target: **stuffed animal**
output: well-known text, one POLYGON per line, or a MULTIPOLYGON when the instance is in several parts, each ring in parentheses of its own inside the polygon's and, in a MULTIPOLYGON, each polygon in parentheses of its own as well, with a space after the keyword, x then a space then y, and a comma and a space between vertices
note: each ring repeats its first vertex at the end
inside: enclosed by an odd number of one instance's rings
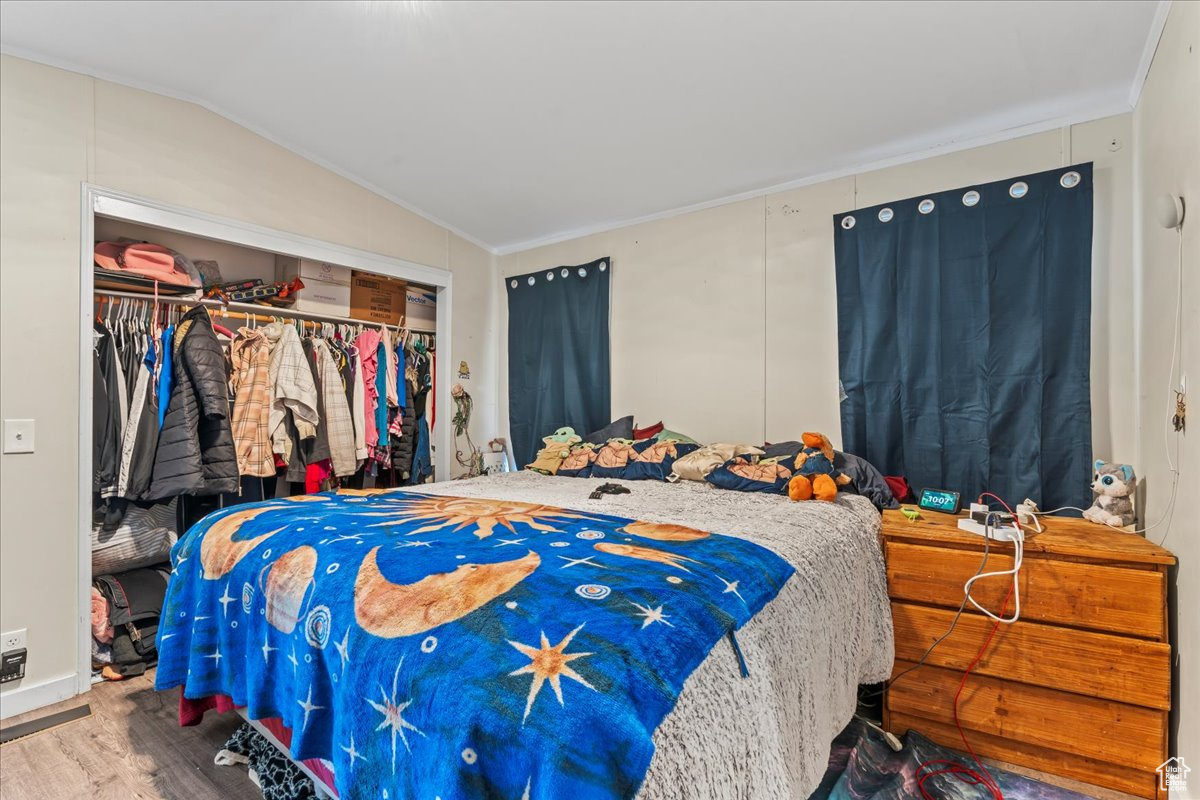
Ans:
POLYGON ((801 435, 804 447, 795 457, 793 467, 794 475, 788 483, 788 496, 795 501, 814 499, 831 501, 836 498, 838 487, 849 484, 851 480, 848 476, 836 470, 834 466, 834 452, 831 442, 821 433, 807 432, 801 435))
POLYGON ((564 459, 569 455, 572 446, 582 441, 571 427, 562 427, 549 436, 543 438, 544 447, 538 452, 535 461, 527 465, 526 469, 548 475, 555 475, 564 459))
POLYGON ((1108 463, 1098 459, 1095 463, 1095 476, 1092 486, 1094 501, 1091 507, 1083 512, 1083 517, 1093 522, 1119 528, 1132 524, 1134 520, 1134 511, 1132 501, 1136 486, 1136 480, 1133 468, 1129 465, 1108 463))
POLYGON ((599 445, 587 442, 579 442, 572 447, 568 456, 562 461, 557 474, 572 477, 589 477, 590 469, 596 458, 599 445))

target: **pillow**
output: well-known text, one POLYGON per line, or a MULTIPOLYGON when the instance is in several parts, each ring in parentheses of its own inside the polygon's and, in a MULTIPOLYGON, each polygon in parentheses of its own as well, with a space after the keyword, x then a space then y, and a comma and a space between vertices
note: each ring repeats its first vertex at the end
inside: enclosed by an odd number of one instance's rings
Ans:
POLYGON ((684 456, 698 449, 698 445, 665 440, 650 440, 635 445, 636 454, 627 465, 624 478, 639 480, 643 479, 666 480, 672 472, 672 468, 677 458, 684 456))
POLYGON ((595 461, 599 447, 591 443, 584 442, 574 446, 568 455, 561 463, 557 472, 558 476, 588 478, 591 474, 592 465, 595 461))
POLYGON ((866 460, 854 455, 835 451, 834 467, 849 476, 856 491, 868 499, 880 510, 887 508, 897 508, 899 505, 890 488, 880 472, 866 460))
POLYGON ((591 468, 590 477, 613 478, 623 478, 628 464, 637 453, 631 440, 626 438, 613 438, 598 450, 591 468))
POLYGON ((604 446, 610 439, 622 439, 633 440, 634 424, 633 416, 629 415, 614 421, 605 427, 584 436, 582 441, 604 446))
POLYGON ((747 454, 733 457, 709 473, 705 479, 710 483, 721 488, 747 492, 779 493, 785 491, 788 482, 792 476, 792 470, 782 463, 783 459, 747 454))
POLYGON ((699 445, 699 442, 690 437, 668 429, 663 429, 654 437, 660 441, 665 441, 669 440, 684 443, 695 444, 699 445))
POLYGON ((794 458, 804 447, 803 442, 797 441, 787 441, 764 445, 763 452, 766 457, 779 457, 794 458))
POLYGON ((701 447, 677 459, 673 465, 673 475, 675 479, 703 481, 708 474, 736 455, 752 454, 761 456, 762 450, 753 446, 738 444, 716 443, 701 447))
POLYGON ((660 421, 645 428, 635 428, 633 434, 634 441, 641 441, 654 437, 664 429, 663 423, 660 421))

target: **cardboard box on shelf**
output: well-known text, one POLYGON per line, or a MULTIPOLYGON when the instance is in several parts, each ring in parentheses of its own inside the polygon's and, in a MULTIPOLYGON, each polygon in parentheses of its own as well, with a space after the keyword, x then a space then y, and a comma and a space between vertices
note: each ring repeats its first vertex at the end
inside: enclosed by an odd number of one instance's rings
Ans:
POLYGON ((350 317, 351 287, 347 285, 316 280, 306 280, 302 278, 305 287, 296 294, 296 303, 290 308, 301 312, 340 317, 350 317))
POLYGON ((333 264, 288 256, 275 255, 276 281, 289 281, 299 276, 305 287, 296 295, 294 310, 310 313, 342 317, 350 317, 351 293, 350 278, 352 269, 333 264))
POLYGON ((406 290, 407 286, 405 281, 354 270, 350 285, 350 316, 361 320, 395 325, 401 322, 405 313, 406 290))
POLYGON ((437 297, 436 290, 413 286, 409 286, 406 293, 405 306, 405 324, 411 331, 436 331, 436 311, 437 297))
POLYGON ((289 281, 293 278, 299 276, 306 284, 310 281, 319 281, 349 286, 353 272, 351 268, 324 262, 281 255, 275 255, 276 280, 289 281))

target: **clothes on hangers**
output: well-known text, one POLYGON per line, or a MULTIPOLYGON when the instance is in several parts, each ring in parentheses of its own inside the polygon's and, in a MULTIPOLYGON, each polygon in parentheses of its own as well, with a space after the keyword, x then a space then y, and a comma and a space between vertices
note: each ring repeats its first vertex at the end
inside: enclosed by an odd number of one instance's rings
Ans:
POLYGON ((159 349, 161 355, 159 367, 157 387, 158 403, 158 425, 160 430, 165 420, 165 416, 173 383, 172 375, 173 371, 173 346, 175 329, 174 325, 168 325, 161 335, 161 345, 159 349))
POLYGON ((289 416, 301 441, 315 438, 319 417, 316 387, 299 336, 294 327, 280 323, 272 323, 262 329, 273 344, 269 365, 269 379, 273 395, 269 424, 274 452, 290 462, 292 446, 284 418, 289 416))
POLYGON ((375 420, 375 426, 377 433, 377 438, 375 442, 377 454, 377 460, 386 460, 381 457, 390 443, 389 422, 389 408, 396 405, 393 401, 395 397, 394 379, 389 380, 389 366, 391 359, 384 335, 382 333, 377 349, 376 395, 378 399, 376 407, 375 420))
POLYGON ((275 495, 264 483, 284 477, 292 491, 325 489, 351 479, 355 485, 373 485, 377 474, 382 486, 424 481, 430 473, 428 424, 421 432, 418 397, 427 396, 433 353, 426 336, 386 327, 278 320, 264 325, 247 324, 232 332, 220 325, 202 305, 186 308, 123 298, 110 304, 101 301, 95 327, 94 375, 96 404, 94 438, 97 493, 104 492, 102 517, 116 525, 128 504, 194 492, 198 496, 186 506, 197 514, 240 501, 248 479, 254 496, 275 495), (219 384, 207 381, 218 364, 219 384), (197 358, 203 374, 191 374, 197 358), (232 451, 232 469, 223 464, 232 451))
POLYGON ((364 372, 358 347, 351 347, 351 373, 350 386, 351 390, 350 403, 352 421, 354 428, 354 443, 356 459, 360 467, 370 454, 367 448, 367 424, 366 403, 367 393, 364 381, 364 372))
POLYGON ((153 347, 148 347, 136 367, 136 381, 132 395, 130 411, 124 434, 116 496, 125 498, 140 499, 147 495, 152 481, 153 465, 159 439, 157 398, 153 390, 153 376, 155 361, 155 351, 153 347))
POLYGON ((103 496, 111 496, 114 492, 120 466, 120 454, 122 438, 120 399, 117 389, 118 374, 115 341, 110 330, 102 321, 96 320, 93 325, 93 491, 103 496))
POLYGON ((330 455, 334 474, 340 477, 347 477, 354 474, 358 467, 355 452, 354 429, 349 406, 346 399, 345 386, 328 344, 324 340, 316 339, 312 344, 323 403, 323 417, 326 429, 330 455))
POLYGON ((184 494, 217 494, 237 490, 238 477, 229 416, 227 361, 214 332, 206 309, 198 305, 184 314, 175 332, 173 347, 172 389, 156 452, 150 491, 151 500, 184 494))
POLYGON ((416 420, 416 439, 409 480, 410 485, 418 485, 425 482, 426 478, 432 475, 432 466, 429 431, 425 418, 422 417, 416 420))
POLYGON ((361 332, 354 342, 360 357, 362 377, 365 390, 365 402, 364 406, 365 424, 364 434, 365 445, 368 449, 367 458, 371 457, 373 448, 378 442, 378 435, 376 410, 379 399, 377 376, 379 368, 379 351, 380 333, 372 328, 361 332))
POLYGON ((234 395, 232 429, 239 473, 243 476, 274 477, 276 473, 270 428, 272 401, 270 377, 271 343, 263 330, 241 327, 234 338, 230 352, 232 367, 231 387, 234 395))

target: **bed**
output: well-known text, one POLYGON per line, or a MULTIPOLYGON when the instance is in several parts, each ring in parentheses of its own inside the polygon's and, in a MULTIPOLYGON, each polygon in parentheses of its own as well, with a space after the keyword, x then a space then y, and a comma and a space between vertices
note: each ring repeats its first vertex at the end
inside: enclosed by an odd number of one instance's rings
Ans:
MULTIPOLYGON (((541 608, 526 627, 541 629, 542 638, 500 642, 483 621, 492 613, 518 615, 521 586, 499 592, 458 619, 485 643, 506 688, 521 682, 514 712, 500 709, 502 697, 473 696, 448 672, 436 690, 441 703, 495 704, 499 728, 485 730, 470 716, 472 749, 448 731, 434 732, 447 740, 421 757, 432 731, 396 714, 404 687, 348 684, 333 693, 362 695, 363 731, 381 724, 375 750, 345 735, 350 712, 314 733, 314 720, 325 719, 337 702, 300 685, 262 686, 244 686, 258 649, 245 647, 242 664, 222 664, 221 647, 250 635, 257 595, 272 586, 273 571, 266 568, 239 593, 195 571, 204 538, 191 531, 177 546, 167 612, 184 615, 192 602, 196 619, 174 621, 160 629, 158 689, 182 686, 189 704, 226 694, 252 718, 268 718, 288 732, 293 758, 339 769, 391 758, 397 782, 391 798, 410 796, 414 783, 441 796, 560 797, 569 785, 575 797, 700 798, 806 798, 824 775, 831 741, 855 713, 858 684, 883 681, 892 669, 893 637, 879 537, 880 515, 865 498, 842 494, 835 503, 792 503, 784 497, 719 490, 702 483, 622 482, 631 493, 589 500, 594 481, 520 473, 425 486, 383 495, 340 495, 340 502, 402 504, 414 498, 459 497, 533 505, 569 513, 525 522, 485 521, 490 537, 468 536, 479 520, 437 520, 399 532, 396 545, 417 560, 446 540, 484 545, 512 556, 548 536, 560 550, 542 550, 538 575, 578 583, 573 603, 615 603, 633 622, 629 636, 689 633, 682 595, 666 605, 674 617, 623 582, 626 563, 680 588, 711 573, 726 589, 713 594, 712 618, 729 627, 727 638, 697 622, 695 653, 679 657, 681 691, 626 697, 634 706, 661 704, 662 714, 624 742, 625 729, 603 727, 629 709, 599 712, 601 675, 588 664, 599 619, 572 644, 573 622, 541 608), (551 775, 548 760, 526 763, 530 732, 540 718, 576 733, 573 740, 546 744, 580 749, 579 759, 554 762, 563 774, 551 775), (219 619, 222 639, 214 652, 202 652, 186 640, 205 624, 199 617, 219 619), (572 660, 553 681, 533 667, 555 649, 572 660), (448 781, 455 787, 441 793, 433 784, 448 781), (239 613, 245 614, 242 634, 235 629, 239 613), (198 599, 199 583, 213 598, 198 599), (573 713, 600 714, 581 722, 573 713), (512 742, 499 734, 511 724, 512 742), (640 529, 650 537, 624 536, 640 529)), ((311 656, 333 675, 344 656, 342 628, 320 613, 324 598, 313 588, 293 599, 275 599, 271 614, 291 618, 305 659, 311 656)), ((233 550, 216 559, 268 564, 272 547, 306 541, 304 529, 323 521, 319 494, 294 504, 306 513, 266 536, 227 539, 233 550)), ((335 523, 313 547, 320 565, 323 547, 366 548, 371 545, 335 523)), ((390 630, 413 654, 437 644, 438 630, 390 630)), ((263 659, 288 657, 298 669, 297 649, 287 652, 276 631, 265 637, 263 659)), ((365 796, 359 781, 339 778, 334 789, 344 798, 365 796)))

